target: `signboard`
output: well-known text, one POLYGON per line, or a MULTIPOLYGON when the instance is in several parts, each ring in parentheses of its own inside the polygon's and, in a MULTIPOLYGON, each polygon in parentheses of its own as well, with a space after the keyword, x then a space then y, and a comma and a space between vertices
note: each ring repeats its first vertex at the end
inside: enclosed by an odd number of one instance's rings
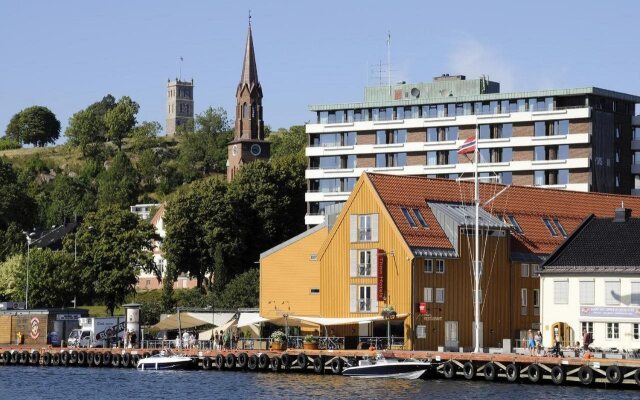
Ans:
POLYGON ((379 249, 377 252, 377 301, 386 301, 386 255, 383 250, 379 249))
POLYGON ((427 312, 427 304, 425 302, 421 302, 420 304, 419 302, 419 313, 422 314, 426 314, 427 312))
POLYGON ((580 307, 580 315, 586 317, 595 317, 618 318, 640 318, 640 308, 634 307, 580 307))
POLYGON ((40 336, 40 332, 39 327, 40 322, 38 318, 34 316, 31 320, 30 325, 31 325, 30 334, 31 338, 35 340, 36 339, 40 336))
POLYGON ((424 325, 420 325, 416 327, 416 335, 417 339, 426 339, 426 326, 424 325))
POLYGON ((81 318, 81 314, 59 314, 57 315, 56 316, 56 320, 61 321, 78 320, 81 318))

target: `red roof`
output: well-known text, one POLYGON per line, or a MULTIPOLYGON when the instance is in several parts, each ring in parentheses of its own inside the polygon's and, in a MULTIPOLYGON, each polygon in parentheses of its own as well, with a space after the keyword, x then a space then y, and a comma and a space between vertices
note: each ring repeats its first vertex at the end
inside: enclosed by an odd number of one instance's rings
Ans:
MULTIPOLYGON (((592 214, 601 217, 613 217, 615 208, 619 208, 624 202, 624 206, 640 213, 640 197, 608 194, 580 192, 520 186, 511 186, 489 183, 480 183, 481 204, 485 203, 493 197, 498 196, 482 208, 496 216, 513 215, 522 230, 522 235, 512 231, 512 251, 539 254, 550 254, 565 239, 560 232, 554 238, 543 222, 543 218, 557 219, 567 234, 571 234, 585 218, 592 214)), ((368 177, 394 220, 409 246, 452 249, 452 246, 427 204, 428 201, 473 204, 474 192, 473 182, 459 182, 447 179, 435 179, 423 177, 401 176, 367 173, 368 177), (417 227, 412 227, 402 213, 402 206, 409 209, 418 208, 429 225, 429 229, 422 228, 418 222, 417 227)))

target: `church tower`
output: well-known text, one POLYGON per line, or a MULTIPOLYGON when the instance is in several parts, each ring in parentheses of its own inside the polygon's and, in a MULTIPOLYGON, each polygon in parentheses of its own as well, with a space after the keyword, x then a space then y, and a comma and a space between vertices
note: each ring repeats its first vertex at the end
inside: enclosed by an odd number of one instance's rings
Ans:
POLYGON ((243 164, 259 159, 268 159, 270 155, 270 143, 264 140, 264 127, 262 101, 263 95, 261 86, 259 82, 253 44, 251 25, 250 19, 241 76, 236 93, 236 103, 234 139, 228 145, 227 180, 231 181, 243 164))
POLYGON ((182 81, 178 79, 174 80, 168 80, 167 87, 167 111, 165 132, 167 136, 171 136, 175 135, 179 127, 188 123, 193 122, 194 116, 193 87, 193 79, 190 81, 182 81))

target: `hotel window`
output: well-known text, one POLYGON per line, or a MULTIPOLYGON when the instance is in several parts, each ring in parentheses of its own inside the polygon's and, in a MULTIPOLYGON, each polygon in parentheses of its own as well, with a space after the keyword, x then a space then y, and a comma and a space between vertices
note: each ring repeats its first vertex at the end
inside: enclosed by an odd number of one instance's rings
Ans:
POLYGON ((534 123, 534 136, 546 136, 546 123, 543 121, 538 121, 534 123))
POLYGON ((443 288, 436 288, 436 292, 435 301, 437 303, 444 303, 445 301, 445 289, 443 288))
POLYGON ((447 164, 451 165, 459 163, 458 162, 458 155, 457 150, 450 150, 448 153, 448 157, 447 164))
POLYGON ((311 288, 310 290, 310 294, 318 294, 320 293, 320 289, 318 288, 311 288))
POLYGON ((372 263, 372 255, 370 250, 360 250, 358 256, 358 276, 363 276, 367 277, 372 275, 371 271, 372 263))
POLYGON ((557 157, 555 157, 559 160, 565 160, 569 158, 569 146, 567 145, 559 145, 558 148, 557 157))
POLYGON ((567 237, 567 233, 563 226, 559 220, 558 218, 553 218, 553 221, 558 230, 562 236, 566 238, 567 237))
POLYGON ((511 184, 512 182, 512 172, 501 172, 498 174, 500 178, 500 183, 505 184, 511 184))
POLYGON ((358 241, 372 241, 372 231, 371 227, 372 219, 372 215, 358 215, 358 241))
POLYGON ((620 285, 621 285, 620 281, 605 281, 605 305, 619 305, 621 296, 620 293, 620 285))
POLYGON ((490 125, 479 125, 479 139, 490 139, 490 125))
POLYGON ((640 282, 636 281, 631 283, 630 306, 631 305, 640 305, 640 282))
POLYGON ((445 262, 443 259, 440 259, 436 260, 436 273, 438 273, 443 274, 445 271, 445 262))
POLYGON ((595 304, 595 283, 592 279, 591 281, 580 281, 579 284, 580 290, 579 296, 580 294, 580 305, 591 305, 595 304))
POLYGON ((383 153, 379 154, 376 154, 376 168, 395 167, 402 167, 406 166, 406 157, 407 153, 383 153))
POLYGON ((426 287, 425 286, 423 295, 424 295, 423 301, 428 303, 433 302, 433 288, 429 287, 426 287))
POLYGON ((526 288, 521 288, 521 315, 527 315, 528 308, 527 305, 527 300, 528 295, 527 290, 526 288))
POLYGON ((428 225, 425 220, 419 209, 415 208, 412 209, 418 221, 423 228, 428 228, 428 225))
POLYGON ((407 133, 407 129, 401 129, 399 130, 390 130, 388 131, 384 130, 380 130, 376 132, 376 144, 399 144, 406 143, 407 133))
POLYGON ((371 286, 359 286, 358 289, 359 296, 358 299, 358 311, 371 311, 372 307, 371 306, 371 286))
POLYGON ((552 283, 554 283, 554 304, 568 304, 569 292, 569 280, 556 280, 552 283))
POLYGON ((524 263, 522 264, 521 265, 521 277, 529 277, 529 264, 524 263))
POLYGON ((522 229, 513 215, 508 215, 509 222, 516 232, 516 233, 523 234, 523 230, 522 229))
POLYGON ((636 323, 633 324, 633 339, 635 340, 639 340, 640 338, 640 324, 636 323))
POLYGON ((531 277, 539 277, 541 271, 540 266, 539 264, 531 264, 531 277))
POLYGON ((556 135, 568 135, 569 133, 569 121, 567 120, 560 120, 558 121, 554 121, 553 124, 553 134, 556 135))
POLYGON ((445 134, 446 140, 450 141, 454 141, 458 139, 458 134, 459 132, 458 127, 449 127, 445 128, 445 134))
POLYGON ((543 221, 545 225, 549 231, 551 235, 551 236, 556 237, 558 236, 558 234, 548 218, 543 218, 543 221))
POLYGON ((438 161, 437 152, 435 151, 430 151, 428 152, 427 153, 427 165, 438 165, 438 161))
POLYGON ((534 161, 543 161, 547 159, 546 156, 545 146, 535 146, 534 149, 534 161))
POLYGON ((501 138, 512 138, 513 124, 508 123, 510 124, 505 124, 499 125, 500 129, 500 133, 499 136, 501 138))
POLYGON ((546 183, 546 176, 545 171, 537 170, 539 171, 534 171, 534 186, 538 186, 545 185, 546 183))
POLYGON ((430 142, 437 142, 438 140, 438 132, 436 128, 427 128, 427 141, 430 142))
POLYGON ((406 208, 402 207, 401 210, 403 214, 407 220, 409 224, 412 228, 416 228, 417 226, 417 225, 413 219, 409 212, 406 208))
POLYGON ((424 262, 424 272, 427 273, 432 273, 433 271, 433 260, 431 259, 425 259, 424 262))
POLYGON ((607 339, 619 339, 619 323, 607 323, 607 339))

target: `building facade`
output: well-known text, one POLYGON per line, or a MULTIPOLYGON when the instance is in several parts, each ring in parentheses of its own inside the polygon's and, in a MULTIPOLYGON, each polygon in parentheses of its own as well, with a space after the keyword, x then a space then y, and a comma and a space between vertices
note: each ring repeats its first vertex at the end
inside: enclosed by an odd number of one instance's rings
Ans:
MULTIPOLYGON (((326 318, 344 322, 333 327, 335 336, 345 336, 347 343, 356 343, 368 337, 386 337, 386 323, 380 316, 383 309, 392 305, 400 317, 390 323, 392 334, 408 349, 433 350, 442 347, 453 349, 473 347, 473 304, 472 257, 474 236, 473 183, 445 179, 366 173, 361 176, 338 215, 329 215, 327 222, 261 255, 261 316, 270 317, 267 303, 274 300, 288 306, 290 315, 326 318), (319 295, 319 308, 313 316, 317 299, 310 294, 319 295)), ((485 347, 502 347, 502 339, 509 338, 518 341, 531 329, 550 330, 541 324, 540 264, 591 214, 606 216, 622 202, 633 209, 640 209, 640 197, 569 191, 483 182, 480 186, 481 211, 480 218, 482 275, 481 280, 481 345, 485 347)))
POLYGON ((583 344, 583 331, 587 331, 593 340, 591 347, 597 349, 637 349, 640 345, 640 250, 640 218, 631 218, 631 210, 622 208, 611 212, 611 218, 589 217, 545 263, 541 274, 542 320, 546 335, 543 334, 544 345, 550 346, 558 339, 566 346, 579 342, 583 344))
POLYGON ((190 81, 183 81, 177 79, 173 80, 168 80, 167 87, 167 111, 165 132, 167 136, 174 136, 178 131, 179 127, 184 125, 193 124, 194 116, 194 101, 193 94, 194 84, 193 79, 190 81))
POLYGON ((270 155, 270 143, 265 140, 262 102, 263 94, 261 85, 258 78, 252 34, 251 25, 249 25, 242 70, 241 78, 236 90, 236 104, 234 138, 228 145, 227 174, 227 181, 231 181, 243 164, 260 159, 268 159, 270 155))
POLYGON ((315 122, 305 125, 309 140, 306 152, 309 162, 306 178, 308 182, 306 224, 312 225, 322 222, 326 206, 346 201, 358 177, 365 171, 455 179, 474 171, 470 160, 457 154, 456 148, 478 131, 482 176, 493 176, 502 183, 574 190, 626 194, 640 194, 640 129, 635 128, 640 122, 633 114, 640 97, 593 87, 512 93, 499 93, 499 83, 481 79, 468 80, 463 76, 445 76, 435 78, 432 83, 402 84, 365 88, 364 102, 352 103, 311 105, 310 110, 316 114, 315 122))

